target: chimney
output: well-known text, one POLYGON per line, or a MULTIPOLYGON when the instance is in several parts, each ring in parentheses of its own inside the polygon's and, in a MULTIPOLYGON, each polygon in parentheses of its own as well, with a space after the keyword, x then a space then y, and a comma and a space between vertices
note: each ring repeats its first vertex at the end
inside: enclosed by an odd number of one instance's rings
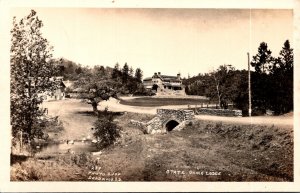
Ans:
POLYGON ((177 75, 177 79, 180 79, 181 75, 179 72, 177 75))

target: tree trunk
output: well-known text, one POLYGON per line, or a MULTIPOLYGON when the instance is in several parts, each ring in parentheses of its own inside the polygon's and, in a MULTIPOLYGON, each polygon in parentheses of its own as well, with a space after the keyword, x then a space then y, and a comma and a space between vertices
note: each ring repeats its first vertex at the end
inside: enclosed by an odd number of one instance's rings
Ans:
POLYGON ((21 129, 21 131, 20 134, 21 132, 20 137, 20 154, 22 152, 23 148, 23 133, 21 129))
POLYGON ((213 74, 216 85, 216 88, 218 97, 218 101, 219 109, 221 106, 221 95, 219 89, 219 83, 215 75, 216 74, 213 74))
POLYGON ((97 110, 98 103, 94 100, 96 99, 91 99, 91 104, 93 108, 93 112, 97 115, 98 115, 98 108, 97 110))

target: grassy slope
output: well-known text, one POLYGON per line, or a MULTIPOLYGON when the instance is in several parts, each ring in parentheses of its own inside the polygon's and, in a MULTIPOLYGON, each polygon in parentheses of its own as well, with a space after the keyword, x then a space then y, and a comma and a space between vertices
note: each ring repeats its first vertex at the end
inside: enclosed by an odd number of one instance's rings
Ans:
POLYGON ((268 181, 273 181, 292 180, 293 162, 293 148, 292 131, 289 129, 281 129, 273 127, 255 126, 245 126, 225 125, 214 122, 202 122, 198 121, 194 126, 189 127, 182 131, 169 133, 165 135, 144 135, 132 128, 124 121, 123 125, 128 128, 125 139, 126 142, 101 157, 101 162, 104 170, 114 170, 117 164, 118 170, 124 172, 123 179, 131 181, 137 180, 164 181, 179 181, 183 180, 194 181, 255 181, 259 180, 268 181), (176 170, 185 171, 186 175, 190 171, 197 171, 197 167, 199 171, 217 171, 221 172, 221 176, 178 175, 167 174, 167 170, 176 170), (134 130, 135 135, 131 136, 134 130), (113 159, 113 163, 109 162, 113 159))
POLYGON ((261 126, 221 124, 217 122, 201 121, 196 121, 194 125, 188 127, 184 130, 179 132, 173 132, 162 135, 145 135, 138 129, 129 124, 129 119, 141 120, 146 121, 151 119, 153 115, 146 115, 127 113, 116 120, 123 128, 122 137, 116 145, 104 150, 102 155, 98 156, 82 155, 63 155, 56 157, 50 157, 38 161, 32 158, 20 163, 15 163, 12 168, 12 180, 36 180, 87 180, 92 166, 97 166, 102 168, 98 172, 104 173, 121 172, 120 178, 124 181, 293 181, 293 133, 292 128, 281 128, 261 126), (203 175, 189 174, 190 171, 209 172, 213 171, 220 172, 220 175, 203 175), (171 170, 184 171, 186 174, 174 174, 167 171, 171 170), (49 165, 54 164, 49 171, 49 165), (26 171, 27 175, 19 173, 26 171))

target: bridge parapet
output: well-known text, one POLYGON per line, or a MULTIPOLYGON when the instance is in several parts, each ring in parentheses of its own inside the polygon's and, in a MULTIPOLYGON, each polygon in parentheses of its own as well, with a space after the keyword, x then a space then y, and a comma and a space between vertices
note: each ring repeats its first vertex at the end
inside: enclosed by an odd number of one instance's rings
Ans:
POLYGON ((163 120, 168 120, 166 119, 174 118, 179 121, 191 120, 194 119, 194 111, 192 110, 184 110, 166 109, 157 109, 157 117, 158 117, 163 120))
MULTIPOLYGON (((152 134, 157 133, 165 133, 168 131, 176 130, 180 130, 182 129, 189 123, 193 120, 195 116, 193 110, 186 110, 180 109, 182 110, 168 109, 157 109, 157 113, 156 117, 155 117, 147 123, 144 123, 140 124, 142 127, 144 132, 152 134)), ((132 121, 136 126, 136 121, 132 121)))

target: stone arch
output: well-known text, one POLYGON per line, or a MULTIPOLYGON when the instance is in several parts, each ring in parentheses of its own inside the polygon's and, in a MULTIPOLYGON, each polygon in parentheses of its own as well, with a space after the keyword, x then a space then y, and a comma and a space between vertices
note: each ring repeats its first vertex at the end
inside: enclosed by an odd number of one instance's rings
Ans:
POLYGON ((177 126, 181 123, 180 122, 174 119, 170 119, 172 120, 167 121, 165 125, 166 131, 170 132, 171 131, 177 126))

